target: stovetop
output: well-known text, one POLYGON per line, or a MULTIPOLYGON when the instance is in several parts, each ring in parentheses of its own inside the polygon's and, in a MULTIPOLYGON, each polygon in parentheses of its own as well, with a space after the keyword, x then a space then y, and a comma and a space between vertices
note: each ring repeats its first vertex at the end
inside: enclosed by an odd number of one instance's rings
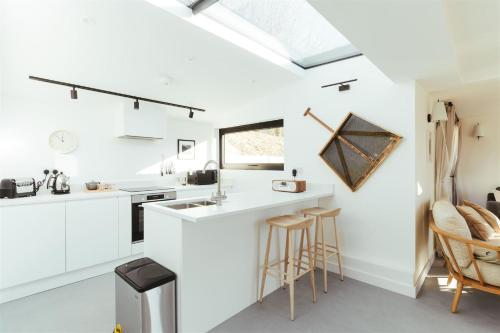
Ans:
POLYGON ((156 191, 166 191, 173 190, 175 189, 170 187, 154 186, 150 186, 148 187, 142 187, 124 188, 120 188, 120 190, 128 192, 137 192, 156 191))

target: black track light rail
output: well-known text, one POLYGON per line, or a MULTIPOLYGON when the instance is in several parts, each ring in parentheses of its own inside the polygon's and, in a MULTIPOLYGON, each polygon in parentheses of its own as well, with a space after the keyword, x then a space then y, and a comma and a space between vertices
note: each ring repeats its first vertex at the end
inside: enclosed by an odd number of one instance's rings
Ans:
POLYGON ((203 109, 190 106, 162 101, 125 94, 91 87, 70 83, 43 78, 29 75, 29 79, 43 82, 53 84, 71 87, 74 89, 72 90, 79 89, 86 90, 99 93, 117 96, 121 97, 128 98, 135 100, 136 102, 141 101, 170 106, 190 110, 190 114, 193 111, 204 112, 207 110, 203 109))
POLYGON ((357 79, 354 79, 350 80, 339 82, 334 83, 321 86, 321 88, 325 88, 338 85, 344 85, 348 83, 357 81, 357 79))

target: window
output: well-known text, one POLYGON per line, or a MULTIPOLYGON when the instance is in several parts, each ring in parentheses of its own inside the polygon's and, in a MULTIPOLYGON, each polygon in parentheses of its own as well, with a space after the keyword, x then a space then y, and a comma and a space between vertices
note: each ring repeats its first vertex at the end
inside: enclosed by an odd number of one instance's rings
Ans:
POLYGON ((267 43, 267 46, 283 56, 290 58, 295 63, 305 69, 355 55, 359 55, 359 51, 353 47, 351 43, 305 0, 293 0, 289 1, 275 0, 256 1, 252 0, 219 0, 220 5, 226 8, 270 36, 274 43, 267 43))
POLYGON ((265 170, 284 170, 284 145, 283 120, 272 121, 252 124, 235 127, 219 129, 220 161, 221 168, 230 169, 265 170))
MULTIPOLYGON (((290 61, 300 67, 306 69, 361 55, 359 51, 326 19, 306 0, 220 0, 216 1, 208 0, 201 0, 210 4, 196 15, 202 15, 243 36, 255 42, 275 54, 290 61)), ((177 0, 191 8, 193 3, 197 3, 201 1, 187 0, 177 0)))

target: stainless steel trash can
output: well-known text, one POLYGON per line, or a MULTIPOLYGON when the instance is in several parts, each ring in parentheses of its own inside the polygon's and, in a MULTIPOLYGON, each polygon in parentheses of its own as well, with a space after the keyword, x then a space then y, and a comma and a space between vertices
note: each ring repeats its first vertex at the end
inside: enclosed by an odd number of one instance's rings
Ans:
POLYGON ((176 332, 176 274, 149 258, 142 258, 119 266, 115 269, 116 313, 116 324, 120 324, 124 333, 172 333, 176 332))

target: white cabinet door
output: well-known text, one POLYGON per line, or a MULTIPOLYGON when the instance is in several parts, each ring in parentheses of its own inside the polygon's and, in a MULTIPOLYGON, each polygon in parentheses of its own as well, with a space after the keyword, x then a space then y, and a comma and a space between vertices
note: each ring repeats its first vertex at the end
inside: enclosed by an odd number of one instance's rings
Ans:
POLYGON ((65 272, 65 203, 52 203, 50 204, 26 205, 7 207, 3 207, 0 212, 0 240, 1 252, 0 265, 1 283, 0 288, 5 288, 40 279, 65 272))
POLYGON ((118 257, 118 217, 119 213, 118 204, 118 198, 107 198, 103 199, 98 199, 75 201, 68 201, 66 204, 66 263, 67 271, 78 269, 114 260, 118 257))
POLYGON ((125 197, 120 197, 119 200, 119 258, 130 256, 132 253, 132 208, 131 199, 130 195, 125 197))

